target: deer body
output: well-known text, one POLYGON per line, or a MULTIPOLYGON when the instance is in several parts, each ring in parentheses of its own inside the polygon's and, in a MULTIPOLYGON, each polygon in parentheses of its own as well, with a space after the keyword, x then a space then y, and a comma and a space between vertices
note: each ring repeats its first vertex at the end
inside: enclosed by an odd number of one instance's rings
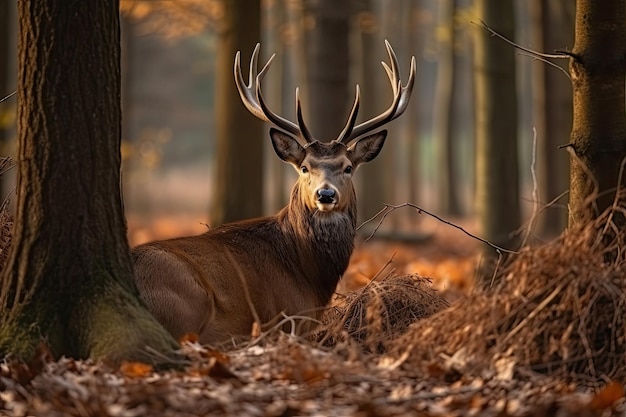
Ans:
MULTIPOLYGON (((224 225, 201 235, 153 242, 132 249, 136 285, 142 298, 157 320, 175 337, 179 338, 188 333, 197 333, 201 343, 221 342, 235 336, 249 335, 255 321, 267 323, 282 313, 289 315, 306 315, 315 318, 327 304, 348 264, 353 249, 356 230, 356 198, 351 175, 359 165, 375 158, 385 142, 386 130, 362 137, 367 133, 398 116, 406 107, 414 76, 413 62, 408 86, 403 88, 397 80, 397 61, 388 43, 387 45, 393 68, 385 67, 394 89, 395 101, 385 114, 354 127, 359 100, 359 89, 347 126, 338 139, 328 143, 314 141, 302 120, 300 106, 297 99, 298 126, 267 110, 260 91, 260 82, 270 62, 256 75, 257 48, 252 57, 249 86, 244 85, 239 68, 239 54, 235 61, 235 78, 244 103, 254 115, 279 127, 270 129, 270 135, 275 152, 284 161, 293 165, 299 171, 299 177, 292 190, 289 204, 276 215, 224 225)), ((303 321, 299 331, 310 330, 312 321, 303 321)))

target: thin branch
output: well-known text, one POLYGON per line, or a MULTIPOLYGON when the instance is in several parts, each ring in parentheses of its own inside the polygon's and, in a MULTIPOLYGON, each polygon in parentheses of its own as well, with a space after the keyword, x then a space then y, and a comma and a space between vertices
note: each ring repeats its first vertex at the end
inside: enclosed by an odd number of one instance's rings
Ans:
POLYGON ((0 103, 1 103, 7 100, 13 96, 16 95, 17 91, 15 91, 11 93, 5 97, 1 99, 0 98, 0 103))
MULTIPOLYGON (((556 54, 549 54, 536 51, 522 46, 510 40, 504 36, 500 34, 487 25, 483 20, 480 20, 480 26, 484 29, 491 33, 492 35, 497 37, 514 47, 527 53, 535 57, 545 58, 550 59, 568 59, 573 57, 575 58, 574 54, 560 52, 556 54)), ((470 23, 478 25, 474 22, 470 23)))
POLYGON ((503 338, 501 343, 504 344, 515 335, 531 320, 553 300, 561 291, 564 287, 567 282, 568 281, 564 281, 558 286, 527 316, 513 329, 503 338))
POLYGON ((388 214, 397 209, 405 207, 411 207, 418 211, 418 214, 426 214, 445 224, 453 227, 459 230, 468 236, 489 246, 495 250, 498 254, 502 255, 502 253, 517 254, 520 252, 503 248, 473 234, 467 231, 462 227, 455 224, 427 211, 416 205, 408 202, 400 205, 385 204, 384 208, 379 211, 376 215, 362 223, 358 228, 359 229, 366 224, 371 222, 382 214, 382 215, 376 226, 370 235, 366 238, 366 242, 371 239, 380 227, 388 214))
POLYGON ((528 224, 525 236, 524 236, 522 245, 525 246, 528 241, 533 228, 537 217, 539 213, 539 198, 538 181, 536 173, 536 165, 537 143, 537 130, 533 125, 533 131, 532 154, 530 169, 533 186, 532 194, 533 204, 533 211, 528 224))
POLYGON ((527 56, 547 64, 556 68, 559 70, 571 81, 571 78, 568 72, 562 67, 544 58, 540 57, 524 52, 518 54, 522 56, 527 56))
POLYGON ((394 251, 392 255, 387 261, 379 270, 375 275, 371 277, 369 282, 367 283, 366 288, 370 283, 375 281, 383 272, 393 261, 394 258, 398 251, 394 251))

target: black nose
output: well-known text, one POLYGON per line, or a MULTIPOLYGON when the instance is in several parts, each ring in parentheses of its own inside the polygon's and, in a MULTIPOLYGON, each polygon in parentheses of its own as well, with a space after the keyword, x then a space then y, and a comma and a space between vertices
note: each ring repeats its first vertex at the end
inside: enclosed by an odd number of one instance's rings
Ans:
POLYGON ((335 192, 333 189, 320 189, 317 191, 318 197, 318 201, 323 204, 327 204, 332 203, 334 202, 335 192))

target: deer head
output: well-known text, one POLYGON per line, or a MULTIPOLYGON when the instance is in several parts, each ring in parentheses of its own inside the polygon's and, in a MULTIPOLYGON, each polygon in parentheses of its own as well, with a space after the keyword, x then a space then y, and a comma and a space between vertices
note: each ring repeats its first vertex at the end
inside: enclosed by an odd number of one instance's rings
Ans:
POLYGON ((403 87, 400 78, 397 58, 389 42, 384 41, 392 64, 382 63, 390 81, 393 93, 392 103, 386 111, 376 117, 355 126, 360 100, 360 90, 357 84, 355 100, 346 125, 337 138, 329 142, 321 142, 315 139, 303 120, 298 88, 296 91, 296 106, 297 124, 290 121, 274 113, 264 101, 261 89, 261 82, 268 70, 275 55, 271 57, 261 70, 257 72, 258 57, 260 45, 256 45, 250 62, 249 79, 247 85, 243 78, 240 65, 240 52, 236 54, 234 68, 236 84, 244 105, 256 117, 277 127, 270 129, 270 136, 275 153, 284 161, 293 165, 299 174, 299 179, 296 185, 304 204, 308 209, 326 213, 337 211, 345 211, 354 201, 354 193, 352 183, 352 175, 360 164, 373 160, 381 152, 388 131, 384 130, 372 133, 404 112, 408 104, 415 77, 415 59, 412 57, 410 74, 407 84, 403 87))

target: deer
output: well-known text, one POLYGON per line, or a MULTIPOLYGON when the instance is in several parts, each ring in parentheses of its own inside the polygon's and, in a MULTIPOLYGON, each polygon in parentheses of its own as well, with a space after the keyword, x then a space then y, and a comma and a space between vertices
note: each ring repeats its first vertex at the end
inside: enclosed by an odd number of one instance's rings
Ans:
POLYGON ((397 57, 389 42, 384 41, 391 64, 382 63, 390 82, 393 95, 392 103, 382 114, 356 125, 360 99, 359 85, 346 125, 336 139, 326 142, 315 140, 303 119, 299 93, 296 88, 296 123, 279 116, 269 109, 263 97, 260 84, 275 57, 275 53, 258 73, 259 43, 251 55, 248 84, 244 81, 240 64, 240 51, 235 54, 234 73, 236 86, 243 103, 252 115, 272 125, 269 134, 274 151, 281 160, 292 165, 298 173, 288 204, 275 215, 245 220, 219 226, 199 235, 151 242, 137 246, 131 250, 135 281, 140 297, 157 320, 178 340, 189 334, 195 334, 201 344, 225 343, 239 337, 250 337, 253 326, 266 324, 281 316, 302 316, 312 320, 302 320, 297 334, 312 330, 324 307, 328 305, 342 276, 347 268, 355 245, 357 214, 357 201, 352 179, 357 167, 378 157, 388 132, 379 129, 402 114, 408 105, 415 78, 415 57, 411 59, 410 73, 406 85, 402 85, 397 57))

